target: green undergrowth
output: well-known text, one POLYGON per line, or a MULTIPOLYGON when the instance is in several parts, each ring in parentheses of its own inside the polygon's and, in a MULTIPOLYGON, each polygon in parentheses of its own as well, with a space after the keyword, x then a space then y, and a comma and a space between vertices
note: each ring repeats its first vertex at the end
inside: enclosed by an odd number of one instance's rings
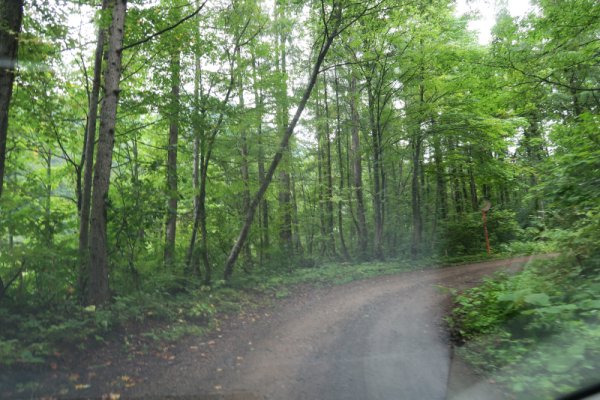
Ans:
POLYGON ((449 323, 457 342, 464 344, 457 349, 460 355, 477 368, 491 376, 511 393, 511 397, 522 399, 549 399, 595 382, 600 365, 600 277, 597 273, 599 259, 595 257, 582 258, 571 253, 551 260, 539 260, 531 263, 521 272, 514 275, 498 274, 484 281, 482 285, 468 290, 455 297, 456 307, 449 318, 449 323))
POLYGON ((288 270, 275 275, 266 270, 257 270, 250 274, 237 276, 232 282, 232 286, 241 289, 253 288, 259 291, 272 294, 276 297, 286 297, 290 292, 291 287, 302 284, 327 285, 337 285, 368 278, 430 268, 434 268, 438 264, 430 259, 425 259, 413 261, 396 259, 384 261, 357 263, 327 263, 309 268, 300 268, 288 270))
POLYGON ((196 290, 184 291, 175 294, 160 292, 149 293, 141 292, 124 296, 117 296, 111 305, 103 308, 83 307, 71 302, 43 311, 34 308, 20 306, 18 310, 0 306, 0 368, 16 365, 25 366, 44 365, 64 358, 70 353, 100 346, 110 341, 121 342, 126 350, 140 350, 136 347, 156 347, 166 342, 173 342, 189 335, 203 335, 216 326, 218 313, 236 312, 246 307, 252 307, 254 303, 245 292, 223 287, 212 288, 203 287, 196 290))

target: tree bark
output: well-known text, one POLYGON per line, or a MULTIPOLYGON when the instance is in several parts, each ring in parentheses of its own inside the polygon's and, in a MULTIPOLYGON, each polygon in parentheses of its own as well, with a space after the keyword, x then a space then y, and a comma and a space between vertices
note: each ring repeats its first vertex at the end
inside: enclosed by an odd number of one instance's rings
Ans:
POLYGON ((445 170, 443 163, 443 156, 441 146, 441 141, 438 136, 434 141, 434 159, 436 175, 436 201, 437 205, 436 209, 437 211, 436 215, 444 221, 447 217, 447 194, 445 170))
POLYGON ((0 0, 0 60, 3 64, 0 68, 0 198, 2 193, 5 171, 7 138, 8 134, 8 123, 10 103, 12 97, 13 85, 15 78, 19 39, 23 16, 23 6, 24 0, 0 0))
MULTIPOLYGON (((94 157, 94 151, 96 136, 98 110, 102 71, 102 60, 104 52, 104 48, 106 29, 102 26, 98 26, 96 47, 94 55, 94 65, 91 90, 89 94, 87 122, 85 137, 83 183, 81 193, 80 218, 79 231, 79 257, 80 269, 78 279, 78 289, 81 301, 85 299, 87 287, 87 268, 89 261, 89 227, 94 157)), ((103 0, 102 5, 101 12, 104 12, 108 7, 108 0, 103 0)))
POLYGON ((382 182, 381 165, 381 157, 380 128, 376 116, 376 102, 375 95, 372 90, 371 82, 367 82, 368 103, 369 113, 369 120, 371 132, 373 164, 373 180, 374 190, 373 194, 374 216, 374 256, 378 259, 383 258, 383 249, 382 245, 383 233, 382 182))
MULTIPOLYGON (((252 54, 252 68, 255 104, 258 111, 257 120, 257 144, 258 148, 257 153, 257 164, 259 184, 263 184, 265 177, 264 152, 262 134, 262 124, 264 101, 263 97, 258 88, 256 59, 254 54, 252 54)), ((260 259, 261 263, 269 257, 269 222, 268 203, 266 198, 263 198, 260 207, 259 214, 261 234, 260 259)))
POLYGON ((325 170, 326 178, 325 195, 326 217, 326 236, 328 244, 328 252, 330 256, 337 256, 336 252, 334 228, 333 203, 333 182, 332 171, 331 148, 331 136, 329 120, 330 117, 329 112, 328 98, 326 74, 324 72, 323 77, 323 97, 325 117, 324 129, 325 137, 325 170))
POLYGON ((351 147, 353 162, 353 183, 356 196, 357 206, 357 223, 358 249, 358 259, 365 260, 368 256, 368 234, 367 230, 363 191, 362 172, 362 160, 359 131, 360 124, 358 110, 358 93, 356 87, 356 78, 352 75, 350 85, 350 90, 351 102, 350 102, 352 126, 352 143, 351 147))
POLYGON ((169 129, 167 159, 167 192, 168 196, 164 261, 165 266, 172 266, 175 260, 175 247, 178 206, 178 185, 177 166, 179 122, 180 84, 181 56, 179 50, 175 50, 170 65, 171 71, 171 88, 169 114, 169 129))
MULTIPOLYGON (((279 192, 278 196, 279 204, 279 229, 280 249, 283 256, 289 258, 293 256, 292 218, 291 189, 291 181, 288 164, 291 162, 291 153, 288 148, 286 152, 287 160, 285 159, 279 174, 279 192)), ((287 36, 286 31, 282 29, 278 36, 278 54, 276 62, 276 69, 281 79, 278 87, 276 100, 278 104, 277 107, 276 123, 278 132, 284 135, 286 129, 289 124, 289 114, 287 76, 287 53, 286 46, 287 36)), ((279 20, 285 18, 285 10, 283 5, 277 4, 276 17, 279 20)))
MULTIPOLYGON (((240 150, 241 160, 240 171, 244 188, 243 187, 241 217, 246 214, 250 203, 250 183, 248 158, 249 154, 245 121, 242 121, 240 128, 240 150)), ((245 109, 243 79, 243 70, 238 75, 238 100, 240 109, 240 113, 244 113, 245 109)), ((245 259, 245 264, 247 269, 252 263, 252 254, 250 246, 247 243, 244 247, 245 259)), ((240 49, 238 47, 237 57, 239 66, 241 63, 240 49)))
MULTIPOLYGON (((193 210, 193 222, 190 243, 186 255, 186 269, 188 273, 193 274, 197 276, 201 276, 198 260, 195 254, 195 245, 200 223, 200 204, 201 200, 200 191, 201 142, 202 133, 200 123, 201 118, 200 107, 200 96, 201 80, 202 76, 200 59, 199 55, 195 53, 194 79, 193 100, 192 129, 193 135, 193 159, 192 186, 194 195, 193 210)), ((197 28, 195 40, 199 43, 199 33, 197 28)))
POLYGON ((415 134, 412 142, 413 156, 413 167, 411 191, 412 223, 411 250, 411 256, 413 259, 419 257, 422 239, 422 226, 421 203, 421 190, 419 178, 420 172, 421 141, 420 132, 415 134))
MULTIPOLYGON (((422 173, 421 156, 423 140, 421 122, 424 118, 420 115, 417 120, 412 140, 413 158, 413 170, 411 190, 412 220, 411 253, 411 257, 414 259, 418 257, 421 251, 423 232, 423 225, 421 209, 421 194, 423 184, 420 180, 422 173)), ((419 87, 418 112, 421 113, 425 100, 425 88, 423 80, 423 72, 421 71, 419 87)))
POLYGON ((107 57, 107 65, 104 76, 105 87, 100 120, 100 127, 94 172, 91 211, 89 286, 87 296, 87 303, 97 305, 104 304, 110 300, 109 281, 109 267, 107 237, 107 216, 108 198, 116 121, 117 107, 120 89, 121 64, 122 56, 121 52, 123 39, 127 0, 115 0, 112 12, 112 21, 109 31, 107 57))
POLYGON ((323 170, 323 147, 322 118, 321 111, 322 107, 320 101, 318 86, 317 86, 315 102, 315 115, 317 123, 316 125, 317 145, 317 200, 319 216, 320 239, 320 256, 322 257, 326 254, 328 241, 324 239, 327 237, 326 218, 325 211, 323 206, 325 198, 323 187, 324 187, 323 170))

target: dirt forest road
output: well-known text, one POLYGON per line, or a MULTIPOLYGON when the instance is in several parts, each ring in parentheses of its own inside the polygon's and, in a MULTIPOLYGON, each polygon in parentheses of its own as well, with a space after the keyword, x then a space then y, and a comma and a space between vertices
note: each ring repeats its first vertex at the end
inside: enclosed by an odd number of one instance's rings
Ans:
MULTIPOLYGON (((431 400, 448 398, 448 386, 460 386, 469 380, 464 371, 452 372, 451 349, 442 319, 449 306, 448 295, 439 286, 462 288, 476 284, 485 276, 502 269, 517 269, 530 259, 519 258, 386 276, 333 287, 299 291, 280 303, 268 313, 229 323, 214 340, 190 345, 189 351, 178 355, 178 361, 167 368, 155 371, 155 375, 129 392, 126 397, 150 398, 231 399, 427 399, 431 400)), ((452 397, 497 398, 499 393, 484 386, 470 396, 462 396, 456 390, 452 397)))
MULTIPOLYGON (((463 288, 475 285, 485 276, 499 270, 518 270, 530 257, 512 259, 404 273, 358 281, 343 285, 317 288, 307 285, 294 289, 289 297, 269 306, 226 317, 218 330, 204 338, 190 337, 157 353, 132 354, 117 343, 112 347, 87 354, 71 368, 25 376, 37 388, 16 398, 14 393, 7 398, 78 399, 107 399, 248 400, 265 399, 288 400, 393 400, 412 399, 425 400, 452 399, 496 400, 503 398, 495 386, 482 381, 453 354, 443 319, 450 307, 449 293, 439 287, 463 288)), ((18 381, 6 376, 3 381, 18 381)))

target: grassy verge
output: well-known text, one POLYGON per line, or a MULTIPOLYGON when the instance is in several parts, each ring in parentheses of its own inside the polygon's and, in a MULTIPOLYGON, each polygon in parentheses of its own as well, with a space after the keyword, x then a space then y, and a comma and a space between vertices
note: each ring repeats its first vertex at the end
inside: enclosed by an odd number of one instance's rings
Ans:
POLYGON ((551 260, 541 260, 531 263, 521 272, 515 275, 499 274, 485 281, 481 286, 470 289, 455 297, 456 307, 448 320, 458 342, 464 344, 456 350, 463 358, 502 385, 511 397, 519 399, 549 399, 574 390, 597 380, 597 372, 600 368, 600 279, 593 266, 582 264, 574 256, 564 256, 551 260))

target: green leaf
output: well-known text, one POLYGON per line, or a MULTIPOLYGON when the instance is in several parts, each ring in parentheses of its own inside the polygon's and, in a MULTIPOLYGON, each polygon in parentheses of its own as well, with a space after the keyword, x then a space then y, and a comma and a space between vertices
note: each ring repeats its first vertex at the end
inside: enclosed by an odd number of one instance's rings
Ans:
POLYGON ((551 304, 549 300, 549 296, 547 294, 543 293, 534 293, 526 296, 525 295, 524 301, 529 304, 536 306, 548 306, 551 304))

